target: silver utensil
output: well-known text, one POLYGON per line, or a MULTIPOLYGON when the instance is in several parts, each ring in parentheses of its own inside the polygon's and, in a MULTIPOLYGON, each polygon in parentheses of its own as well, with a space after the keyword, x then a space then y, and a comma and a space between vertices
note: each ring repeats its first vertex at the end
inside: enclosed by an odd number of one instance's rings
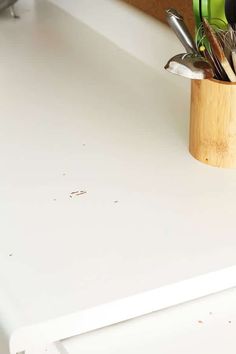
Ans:
POLYGON ((174 9, 169 9, 165 11, 167 15, 167 20, 170 26, 177 36, 183 45, 187 52, 187 54, 180 54, 176 55, 169 60, 165 67, 166 70, 174 74, 180 75, 190 79, 196 79, 200 80, 214 77, 214 72, 211 66, 208 61, 199 54, 197 47, 186 25, 182 16, 174 9))
POLYGON ((170 26, 177 36, 183 45, 187 52, 188 53, 194 53, 194 54, 198 53, 198 50, 194 41, 186 25, 182 16, 174 9, 169 9, 167 10, 166 11, 166 17, 168 22, 170 26))
POLYGON ((200 80, 212 78, 214 76, 214 72, 211 66, 208 61, 199 55, 191 53, 186 53, 182 54, 178 54, 169 60, 165 67, 166 70, 174 74, 182 76, 191 79, 200 80))

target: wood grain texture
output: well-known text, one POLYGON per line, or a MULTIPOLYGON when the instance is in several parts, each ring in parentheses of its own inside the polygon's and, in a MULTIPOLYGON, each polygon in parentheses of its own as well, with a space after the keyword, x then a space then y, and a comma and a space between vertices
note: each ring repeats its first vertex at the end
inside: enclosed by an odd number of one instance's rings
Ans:
POLYGON ((193 80, 191 90, 191 109, 190 132, 190 142, 189 149, 191 154, 200 161, 213 166, 220 167, 236 167, 236 84, 220 82, 215 80, 203 80, 201 81, 193 80))
POLYGON ((164 22, 166 22, 165 17, 165 9, 170 8, 174 8, 178 10, 184 17, 186 22, 190 29, 193 34, 194 32, 194 18, 192 6, 192 0, 122 0, 136 7, 150 15, 164 22))

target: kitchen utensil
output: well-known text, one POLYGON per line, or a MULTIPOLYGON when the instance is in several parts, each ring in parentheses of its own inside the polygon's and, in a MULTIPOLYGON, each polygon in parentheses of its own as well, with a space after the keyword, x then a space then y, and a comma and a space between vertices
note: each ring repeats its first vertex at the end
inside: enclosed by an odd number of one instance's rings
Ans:
MULTIPOLYGON (((204 30, 204 29, 202 22, 198 30, 196 38, 197 39, 196 44, 199 49, 199 51, 204 58, 208 60, 212 67, 215 73, 214 78, 219 80, 226 81, 228 80, 228 77, 225 72, 217 58, 216 58, 206 37, 204 30)), ((225 32, 222 30, 219 31, 221 32, 217 32, 217 36, 222 33, 222 37, 225 32)), ((229 57, 231 58, 231 53, 230 51, 229 57)), ((221 39, 220 37, 220 41, 222 41, 221 39)))
POLYGON ((236 1, 234 0, 225 0, 225 12, 226 18, 231 27, 235 30, 236 28, 236 1))
MULTIPOLYGON (((204 34, 204 29, 202 23, 203 18, 207 18, 210 24, 216 28, 222 30, 227 30, 227 22, 225 17, 224 0, 193 0, 193 10, 195 18, 196 30, 196 42, 202 46, 203 46, 209 51, 210 47, 209 43, 207 39, 204 34)), ((213 62, 216 61, 213 55, 213 62)), ((198 50, 199 48, 198 44, 197 46, 198 50)))
POLYGON ((215 33, 217 34, 217 38, 220 40, 221 45, 228 60, 232 67, 233 65, 235 73, 236 71, 236 29, 235 31, 229 23, 228 30, 226 31, 219 30, 215 33))
POLYGON ((165 67, 166 70, 172 73, 183 76, 187 78, 194 79, 199 79, 199 80, 213 77, 214 73, 210 65, 204 58, 199 55, 196 45, 186 25, 182 16, 174 9, 169 9, 165 11, 167 15, 167 20, 173 30, 183 45, 186 50, 188 54, 180 54, 176 55, 169 60, 165 67))
POLYGON ((225 12, 226 18, 231 28, 230 31, 232 35, 234 38, 234 46, 231 50, 232 59, 235 72, 236 72, 236 43, 235 39, 236 39, 235 33, 236 29, 236 1, 234 0, 225 0, 225 12))
POLYGON ((193 0, 193 9, 195 20, 195 27, 196 31, 198 30, 201 24, 202 19, 201 12, 201 0, 193 0))
POLYGON ((175 56, 169 60, 165 67, 166 70, 174 74, 175 74, 186 77, 186 78, 199 80, 211 78, 214 76, 214 73, 211 66, 208 61, 199 55, 191 53, 185 54, 187 53, 183 54, 179 54, 175 56))
POLYGON ((188 53, 198 53, 198 51, 195 43, 186 25, 182 16, 174 9, 169 9, 167 10, 166 11, 166 17, 168 22, 170 26, 177 36, 183 45, 187 52, 188 53))
POLYGON ((228 77, 217 58, 214 56, 211 50, 211 48, 207 48, 209 49, 205 49, 203 53, 204 56, 208 61, 211 65, 214 71, 214 78, 219 80, 226 81, 228 80, 228 77))
POLYGON ((214 55, 219 61, 231 82, 236 82, 236 76, 230 64, 225 55, 222 47, 219 42, 215 33, 213 29, 209 23, 206 18, 203 18, 203 24, 205 33, 208 40, 211 46, 212 51, 214 55))
POLYGON ((224 0, 193 0, 193 10, 195 18, 196 29, 198 29, 201 23, 203 18, 206 17, 210 23, 215 25, 216 26, 221 29, 226 29, 227 25, 225 14, 225 7, 224 0))

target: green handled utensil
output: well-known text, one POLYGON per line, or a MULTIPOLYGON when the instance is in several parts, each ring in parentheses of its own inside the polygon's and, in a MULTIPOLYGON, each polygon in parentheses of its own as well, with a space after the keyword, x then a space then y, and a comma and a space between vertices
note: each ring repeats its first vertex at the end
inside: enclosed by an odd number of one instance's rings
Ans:
POLYGON ((225 0, 193 0, 193 8, 195 19, 196 29, 197 31, 199 27, 201 24, 203 16, 204 17, 206 17, 211 25, 214 25, 221 29, 226 29, 227 25, 227 21, 225 15, 225 0))
POLYGON ((195 18, 195 27, 196 31, 197 31, 201 24, 202 19, 201 8, 201 0, 193 0, 193 10, 195 18))
POLYGON ((209 43, 207 39, 204 34, 204 30, 202 24, 203 18, 206 18, 211 25, 220 29, 227 30, 227 21, 225 15, 225 0, 193 0, 193 8, 195 19, 196 43, 198 44, 198 48, 202 47, 203 48, 209 48, 209 43))

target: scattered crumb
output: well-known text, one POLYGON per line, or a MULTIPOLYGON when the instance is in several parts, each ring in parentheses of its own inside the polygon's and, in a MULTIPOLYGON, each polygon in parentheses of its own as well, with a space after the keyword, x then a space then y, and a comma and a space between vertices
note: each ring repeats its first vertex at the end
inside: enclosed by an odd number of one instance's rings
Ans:
POLYGON ((71 198, 82 195, 87 193, 87 191, 73 191, 75 192, 71 192, 69 196, 71 198))
POLYGON ((203 324, 203 321, 202 320, 198 320, 199 325, 200 324, 203 324))
POLYGON ((10 252, 9 257, 12 257, 14 255, 11 253, 10 252))

